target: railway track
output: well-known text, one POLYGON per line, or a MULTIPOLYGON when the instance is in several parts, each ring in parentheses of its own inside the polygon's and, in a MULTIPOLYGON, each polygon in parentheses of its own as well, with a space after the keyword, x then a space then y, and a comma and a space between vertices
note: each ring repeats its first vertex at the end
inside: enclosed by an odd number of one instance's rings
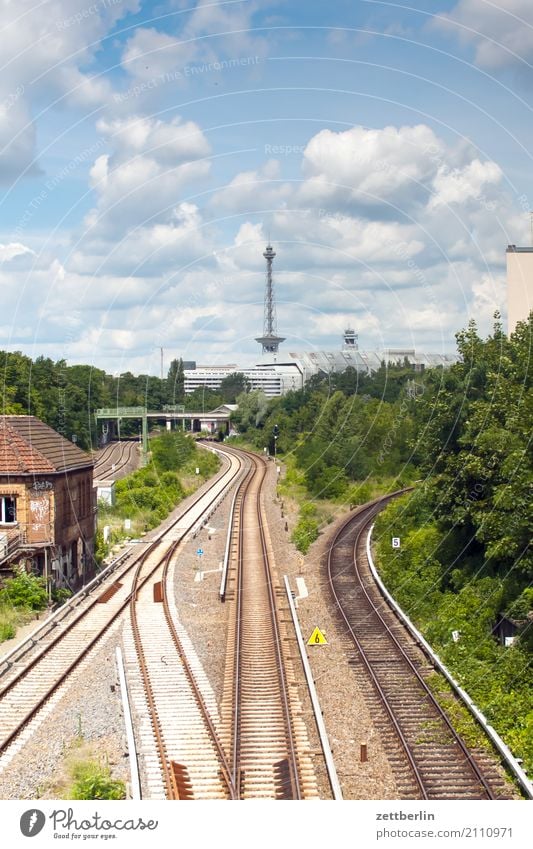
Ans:
POLYGON ((67 686, 69 679, 92 650, 97 647, 128 606, 152 580, 158 569, 164 567, 179 541, 197 524, 238 474, 241 462, 231 458, 229 465, 219 476, 209 490, 195 498, 185 511, 149 543, 138 561, 126 563, 113 574, 107 583, 99 586, 98 592, 74 608, 71 616, 63 619, 39 641, 37 649, 16 659, 4 675, 0 696, 0 772, 5 768, 49 711, 52 700, 67 686))
POLYGON ((331 543, 327 566, 330 587, 349 640, 350 663, 361 681, 365 683, 365 695, 394 773, 401 798, 444 799, 482 799, 511 798, 508 788, 492 760, 485 751, 472 751, 454 729, 447 715, 436 700, 428 683, 429 676, 436 674, 432 664, 380 593, 372 577, 366 554, 366 534, 375 516, 391 497, 386 497, 362 510, 343 524, 331 543))
POLYGON ((111 443, 106 446, 101 453, 97 455, 93 473, 94 480, 102 480, 108 478, 118 479, 132 469, 132 461, 135 457, 138 447, 138 442, 132 440, 111 443))
POLYGON ((184 630, 179 624, 172 598, 168 591, 170 569, 178 555, 184 535, 178 531, 170 541, 167 551, 152 565, 143 564, 138 571, 139 589, 132 594, 130 602, 130 625, 124 636, 125 654, 136 715, 145 719, 137 728, 137 749, 144 767, 145 796, 152 799, 235 799, 236 795, 229 764, 213 719, 218 710, 207 679, 184 630), (148 579, 143 581, 142 574, 146 567, 150 573, 148 579))
POLYGON ((239 798, 297 799, 319 797, 309 749, 309 744, 296 689, 296 682, 287 649, 289 637, 279 609, 279 600, 284 594, 276 584, 262 503, 262 487, 266 472, 266 463, 260 456, 248 455, 251 461, 250 469, 237 494, 232 544, 233 554, 226 597, 231 607, 227 651, 225 686, 222 710, 222 736, 226 749, 230 754, 232 782, 239 798))

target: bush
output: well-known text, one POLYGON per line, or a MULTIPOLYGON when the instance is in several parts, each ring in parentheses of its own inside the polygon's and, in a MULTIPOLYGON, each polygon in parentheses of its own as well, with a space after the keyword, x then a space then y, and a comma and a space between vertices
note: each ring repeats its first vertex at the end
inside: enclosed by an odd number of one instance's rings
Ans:
POLYGON ((318 522, 313 519, 302 517, 299 520, 291 535, 291 540, 299 551, 306 554, 310 546, 319 536, 319 529, 318 522))
POLYGON ((53 587, 51 594, 53 602, 59 605, 63 604, 72 596, 72 592, 70 589, 61 587, 53 587))
POLYGON ((47 603, 47 594, 44 579, 21 570, 15 577, 6 580, 3 587, 0 591, 0 603, 19 608, 24 608, 34 610, 41 610, 45 608, 47 603))
POLYGON ((151 445, 153 462, 155 467, 159 472, 170 471, 174 471, 183 467, 194 454, 197 449, 193 441, 182 432, 178 431, 169 431, 163 433, 155 440, 153 440, 151 445))
POLYGON ((75 763, 72 768, 72 776, 74 780, 70 796, 73 800, 107 800, 126 799, 126 789, 123 781, 112 779, 109 767, 105 767, 94 761, 75 763))

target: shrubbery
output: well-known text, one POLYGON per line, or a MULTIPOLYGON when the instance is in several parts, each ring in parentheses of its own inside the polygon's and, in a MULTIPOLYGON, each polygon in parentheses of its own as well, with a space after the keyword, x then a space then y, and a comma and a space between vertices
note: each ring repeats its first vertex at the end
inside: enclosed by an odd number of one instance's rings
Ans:
POLYGON ((47 603, 47 594, 44 579, 22 570, 12 578, 6 579, 3 586, 0 590, 0 606, 10 606, 22 609, 27 609, 37 611, 44 609, 47 603))
MULTIPOLYGON (((149 530, 157 526, 183 499, 188 493, 180 477, 196 477, 196 468, 199 468, 199 478, 205 479, 215 473, 219 466, 218 457, 213 453, 197 448, 193 440, 180 431, 164 432, 158 437, 152 439, 150 443, 152 457, 149 465, 118 481, 115 486, 116 503, 113 509, 104 504, 99 505, 100 525, 111 524, 109 544, 118 543, 123 536, 122 520, 131 518, 134 535, 149 530), (117 521, 121 519, 119 527, 117 521)), ((101 563, 109 546, 104 544, 102 534, 99 528, 96 539, 96 560, 101 563)))
MULTIPOLYGON (((476 553, 466 556, 436 522, 432 513, 434 498, 425 487, 416 492, 394 501, 377 518, 375 532, 378 568, 389 590, 468 693, 517 756, 523 757, 525 767, 533 768, 533 719, 529 710, 533 678, 527 642, 521 637, 514 646, 504 647, 493 636, 492 631, 499 614, 505 609, 506 581, 496 573, 493 566, 476 553), (401 549, 392 549, 391 536, 401 537, 401 549), (453 632, 458 632, 457 642, 453 637, 453 632)), ((526 590, 507 611, 526 615, 531 603, 531 590, 526 590)))
POLYGON ((13 578, 6 579, 0 589, 0 642, 14 638, 18 627, 31 619, 37 611, 43 610, 47 604, 47 594, 44 579, 36 576, 21 569, 13 578))
POLYGON ((314 505, 308 503, 303 505, 300 511, 300 517, 291 535, 291 540, 299 551, 306 554, 310 546, 319 536, 319 525, 316 519, 316 509, 314 505))
POLYGON ((117 800, 126 798, 126 788, 123 781, 112 779, 109 767, 102 765, 95 761, 81 761, 73 764, 72 769, 73 786, 67 797, 76 800, 117 800))

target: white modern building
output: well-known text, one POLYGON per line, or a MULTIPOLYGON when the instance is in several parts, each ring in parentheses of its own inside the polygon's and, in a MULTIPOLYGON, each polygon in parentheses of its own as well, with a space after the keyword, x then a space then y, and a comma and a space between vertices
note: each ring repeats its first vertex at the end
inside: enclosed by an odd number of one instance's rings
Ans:
POLYGON ((356 333, 348 328, 344 333, 342 350, 336 351, 315 351, 293 352, 268 356, 253 368, 240 368, 234 364, 223 366, 202 366, 184 371, 185 379, 185 391, 187 395, 198 389, 203 388, 215 391, 219 389, 223 379, 233 373, 240 372, 249 380, 251 390, 262 390, 268 398, 277 397, 293 390, 299 390, 315 375, 326 375, 343 372, 348 368, 353 368, 360 374, 370 375, 378 371, 383 362, 389 365, 409 363, 415 371, 422 371, 427 367, 448 367, 457 361, 457 357, 444 354, 418 352, 411 348, 400 348, 366 352, 358 349, 356 333))
POLYGON ((506 250, 507 268, 508 330, 509 335, 515 330, 517 322, 527 320, 530 312, 533 308, 533 247, 518 247, 514 245, 509 245, 506 250))
POLYGON ((250 368, 240 368, 235 365, 222 367, 218 366, 202 366, 192 370, 184 370, 184 386, 186 394, 190 394, 198 389, 208 389, 214 391, 219 389, 223 379, 236 372, 244 375, 249 382, 251 391, 262 390, 268 398, 277 397, 289 391, 302 388, 303 384, 302 375, 295 363, 287 366, 266 363, 250 368))

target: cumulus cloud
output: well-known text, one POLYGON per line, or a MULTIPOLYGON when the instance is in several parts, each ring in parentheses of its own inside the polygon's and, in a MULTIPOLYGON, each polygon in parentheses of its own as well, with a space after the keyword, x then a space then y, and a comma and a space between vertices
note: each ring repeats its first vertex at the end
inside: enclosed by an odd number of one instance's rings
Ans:
POLYGON ((476 63, 482 67, 494 69, 519 62, 533 62, 533 6, 529 0, 499 0, 495 3, 484 0, 460 0, 449 13, 444 13, 435 18, 434 26, 446 32, 453 33, 464 43, 474 45, 476 63))
POLYGON ((97 158, 90 172, 91 184, 98 197, 97 206, 86 217, 86 227, 90 230, 89 239, 115 239, 132 227, 171 218, 185 185, 192 181, 204 178, 209 172, 210 164, 205 158, 210 150, 208 142, 196 123, 175 118, 168 122, 140 116, 120 119, 99 121, 97 127, 113 148, 113 152, 97 158))
POLYGON ((199 0, 191 11, 185 10, 186 14, 175 17, 179 33, 171 35, 151 27, 139 27, 127 42, 122 55, 122 64, 125 71, 139 81, 150 82, 168 74, 175 82, 184 84, 197 76, 192 66, 199 63, 208 69, 228 59, 254 60, 253 62, 231 65, 230 67, 252 66, 267 54, 267 40, 262 36, 254 35, 252 22, 254 14, 265 4, 264 0, 250 0, 246 3, 218 4, 208 0, 199 0))
POLYGON ((239 211, 266 210, 275 209, 284 205, 285 201, 292 195, 292 189, 290 185, 282 181, 279 161, 270 158, 258 169, 238 173, 226 186, 214 195, 212 203, 214 208, 218 210, 239 211))
POLYGON ((33 250, 27 246, 20 243, 14 243, 4 244, 0 243, 0 262, 2 263, 10 261, 16 257, 25 255, 26 254, 34 254, 33 250))
POLYGON ((96 3, 89 6, 85 0, 48 0, 45 11, 40 7, 37 11, 32 0, 20 0, 16 3, 2 2, 2 26, 0 30, 0 54, 2 58, 2 72, 0 79, 0 181, 11 182, 24 171, 36 171, 35 129, 32 123, 32 111, 35 104, 42 110, 57 99, 66 101, 70 106, 91 107, 102 103, 110 96, 111 88, 108 82, 98 78, 88 70, 103 39, 124 15, 139 10, 141 0, 123 0, 119 3, 96 3))
POLYGON ((301 201, 309 203, 333 203, 357 201, 361 205, 373 207, 386 204, 396 205, 406 208, 423 201, 426 195, 424 187, 435 173, 438 160, 450 153, 431 129, 425 125, 399 127, 389 126, 382 129, 369 129, 359 126, 340 132, 336 132, 326 129, 319 132, 308 142, 303 155, 303 171, 305 179, 300 195, 301 201))
POLYGON ((429 209, 448 204, 462 204, 471 200, 478 200, 482 196, 487 203, 487 192, 489 192, 502 181, 503 173, 497 164, 490 161, 482 162, 477 157, 463 168, 457 168, 451 169, 445 166, 440 167, 433 181, 434 193, 429 202, 429 209))

